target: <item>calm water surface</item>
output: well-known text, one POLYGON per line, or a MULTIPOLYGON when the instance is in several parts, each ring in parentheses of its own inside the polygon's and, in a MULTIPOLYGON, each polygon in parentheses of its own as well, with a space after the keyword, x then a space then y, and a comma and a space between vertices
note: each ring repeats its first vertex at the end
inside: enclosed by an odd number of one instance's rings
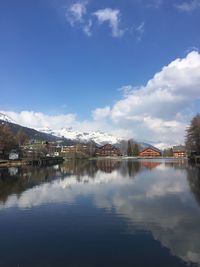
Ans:
POLYGON ((56 267, 103 266, 107 267, 152 266, 156 267, 175 266, 200 266, 200 169, 182 162, 152 161, 131 161, 100 160, 96 161, 89 161, 67 162, 63 164, 50 167, 40 168, 29 167, 20 169, 16 168, 0 169, 0 266, 7 267, 51 266, 56 267))

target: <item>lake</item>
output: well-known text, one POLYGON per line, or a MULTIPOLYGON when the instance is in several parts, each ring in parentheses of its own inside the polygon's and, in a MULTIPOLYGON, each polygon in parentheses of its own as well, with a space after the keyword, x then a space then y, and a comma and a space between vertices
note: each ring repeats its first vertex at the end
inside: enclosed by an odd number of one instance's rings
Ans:
POLYGON ((32 266, 51 267, 77 267, 81 266, 88 267, 102 267, 157 266, 161 267, 171 266, 200 266, 200 169, 183 161, 157 160, 143 160, 139 161, 102 159, 98 160, 71 161, 58 165, 40 168, 31 167, 0 169, 0 267, 27 267, 32 266))

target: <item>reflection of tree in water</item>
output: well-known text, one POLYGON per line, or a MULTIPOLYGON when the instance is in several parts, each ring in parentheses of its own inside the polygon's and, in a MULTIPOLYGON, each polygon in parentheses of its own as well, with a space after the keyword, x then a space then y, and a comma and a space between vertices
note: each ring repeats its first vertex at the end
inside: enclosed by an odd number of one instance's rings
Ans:
POLYGON ((102 159, 98 160, 71 160, 64 163, 61 168, 66 173, 75 175, 80 176, 87 175, 90 177, 94 178, 98 170, 103 171, 101 172, 111 173, 115 170, 119 169, 121 165, 121 161, 114 160, 110 159, 102 159))
POLYGON ((63 178, 67 176, 76 175, 77 181, 81 181, 81 178, 86 175, 94 179, 95 179, 97 171, 100 171, 106 173, 111 173, 116 170, 124 177, 128 176, 132 178, 139 172, 142 166, 139 161, 122 161, 114 159, 103 159, 99 160, 73 160, 67 161, 60 165, 40 167, 26 166, 19 168, 10 168, 0 169, 0 202, 5 202, 9 195, 16 194, 18 197, 23 192, 28 189, 33 187, 41 183, 48 182, 58 178, 63 178))
POLYGON ((0 202, 4 203, 7 199, 9 195, 16 194, 17 194, 19 197, 22 192, 39 184, 44 182, 48 182, 61 176, 61 173, 59 169, 58 164, 57 166, 43 167, 41 168, 29 166, 21 168, 10 168, 0 169, 0 202))
POLYGON ((194 165, 189 165, 187 169, 187 179, 189 183, 192 193, 193 192, 196 199, 199 204, 200 204, 200 167, 198 167, 194 165))
POLYGON ((187 165, 187 161, 183 159, 180 159, 176 160, 174 162, 174 160, 170 162, 165 162, 165 166, 168 167, 170 167, 176 169, 182 169, 184 170, 187 165))
POLYGON ((74 160, 70 160, 65 162, 61 165, 61 169, 62 173, 64 173, 70 175, 77 175, 77 179, 81 178, 80 177, 80 176, 87 175, 91 177, 94 177, 98 169, 96 165, 95 161, 89 160, 85 160, 81 159, 81 160, 76 159, 74 160))
POLYGON ((136 174, 137 173, 140 171, 141 167, 139 162, 137 161, 130 161, 130 159, 127 163, 127 169, 129 177, 134 177, 136 174))
POLYGON ((101 160, 97 160, 96 163, 98 170, 100 170, 107 173, 111 173, 115 170, 119 169, 121 164, 121 161, 114 160, 110 159, 103 159, 101 160))
POLYGON ((65 174, 70 174, 77 175, 77 180, 79 176, 87 175, 90 177, 95 178, 95 173, 96 175, 97 171, 101 171, 107 173, 111 173, 116 170, 120 170, 118 171, 124 176, 129 175, 129 177, 133 177, 141 168, 140 163, 137 161, 122 161, 114 159, 101 159, 97 160, 71 160, 64 163, 61 168, 64 173, 65 171, 65 174))

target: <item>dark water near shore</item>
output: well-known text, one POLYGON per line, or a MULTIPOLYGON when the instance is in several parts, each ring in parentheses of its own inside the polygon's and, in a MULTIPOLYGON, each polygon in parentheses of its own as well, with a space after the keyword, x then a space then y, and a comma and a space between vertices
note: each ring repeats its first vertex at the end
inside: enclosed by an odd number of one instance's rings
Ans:
POLYGON ((19 168, 0 169, 0 267, 7 267, 64 266, 75 267, 82 266, 86 267, 101 266, 109 267, 150 266, 169 267, 178 266, 200 266, 200 169, 183 162, 151 161, 130 161, 101 160, 97 161, 89 161, 67 162, 61 165, 42 168, 35 168, 29 167, 18 169, 19 168))

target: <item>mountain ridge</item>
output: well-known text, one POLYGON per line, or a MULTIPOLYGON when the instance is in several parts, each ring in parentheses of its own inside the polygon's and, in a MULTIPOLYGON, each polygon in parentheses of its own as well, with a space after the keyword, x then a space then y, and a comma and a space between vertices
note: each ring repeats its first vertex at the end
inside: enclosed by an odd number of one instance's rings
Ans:
MULTIPOLYGON (((15 135, 21 128, 30 140, 33 139, 44 141, 53 142, 60 141, 64 145, 73 145, 79 143, 84 143, 86 144, 90 142, 94 142, 96 145, 101 146, 105 144, 109 143, 118 147, 119 148, 121 144, 121 142, 125 141, 126 142, 127 140, 120 138, 108 133, 101 131, 84 132, 80 131, 76 131, 71 128, 63 128, 59 130, 51 130, 51 129, 47 127, 41 128, 36 128, 36 129, 23 126, 18 124, 13 120, 9 117, 1 113, 0 114, 0 125, 7 123, 15 135)), ((155 147, 147 143, 142 142, 138 142, 136 141, 140 146, 141 150, 149 146, 153 147, 155 147)))
POLYGON ((113 145, 118 143, 122 141, 124 139, 116 137, 113 135, 100 131, 84 132, 80 131, 76 131, 71 128, 63 128, 59 130, 52 130, 47 127, 43 128, 38 128, 38 132, 39 131, 46 133, 51 134, 55 136, 67 138, 71 140, 78 141, 83 143, 94 142, 99 145, 103 145, 107 143, 109 143, 113 145))

